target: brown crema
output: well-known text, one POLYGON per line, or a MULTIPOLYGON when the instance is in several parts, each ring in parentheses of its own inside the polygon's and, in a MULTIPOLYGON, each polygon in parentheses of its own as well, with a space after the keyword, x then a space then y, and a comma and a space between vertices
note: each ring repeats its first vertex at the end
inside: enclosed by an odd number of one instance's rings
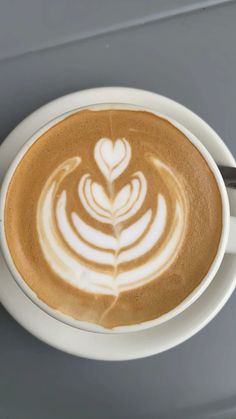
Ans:
POLYGON ((183 133, 166 120, 146 111, 119 109, 83 110, 71 115, 55 125, 37 139, 22 158, 13 175, 8 189, 4 213, 4 225, 7 242, 13 262, 23 279, 39 298, 49 306, 76 319, 99 324, 107 328, 138 323, 157 318, 177 306, 197 287, 207 273, 216 255, 222 230, 222 210, 221 197, 214 175, 198 150, 183 133))

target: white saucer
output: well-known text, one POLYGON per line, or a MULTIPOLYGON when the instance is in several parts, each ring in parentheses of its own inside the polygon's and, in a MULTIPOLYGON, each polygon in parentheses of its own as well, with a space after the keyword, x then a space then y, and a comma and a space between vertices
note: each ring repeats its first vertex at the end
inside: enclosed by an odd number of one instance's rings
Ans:
MULTIPOLYGON (((0 257, 0 300, 9 313, 28 331, 43 341, 63 351, 79 356, 93 359, 108 360, 124 360, 141 358, 162 352, 175 346, 189 338, 200 330, 216 315, 226 302, 236 286, 236 256, 226 255, 216 276, 202 296, 190 307, 175 318, 163 324, 147 330, 129 334, 107 335, 89 333, 63 324, 43 312, 28 299, 19 288, 9 273, 1 256, 0 257)), ((178 103, 157 94, 136 89, 112 87, 92 89, 73 93, 53 101, 34 112, 18 125, 10 134, 0 148, 0 182, 9 164, 22 144, 39 128, 53 118, 74 108, 96 103, 129 103, 149 107, 176 120, 193 132, 208 149, 218 163, 235 166, 235 160, 220 138, 202 119, 178 103)), ((230 197, 231 213, 236 216, 236 191, 229 191, 230 197)))

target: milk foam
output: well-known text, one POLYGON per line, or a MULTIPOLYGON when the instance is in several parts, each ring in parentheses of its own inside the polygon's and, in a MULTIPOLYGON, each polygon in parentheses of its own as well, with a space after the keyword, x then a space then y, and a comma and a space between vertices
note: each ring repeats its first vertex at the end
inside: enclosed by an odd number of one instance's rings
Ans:
POLYGON ((95 145, 93 158, 104 179, 104 184, 97 182, 90 173, 85 173, 79 180, 77 188, 77 198, 88 215, 85 221, 80 214, 74 211, 69 214, 67 208, 68 192, 65 188, 58 194, 62 181, 82 163, 79 156, 68 159, 54 170, 46 182, 41 193, 37 209, 37 228, 41 247, 46 260, 53 271, 61 278, 74 286, 92 293, 109 294, 117 295, 120 291, 127 290, 143 285, 159 275, 173 263, 180 248, 184 235, 186 216, 186 209, 185 198, 182 188, 172 169, 163 162, 156 156, 150 158, 150 166, 161 172, 162 178, 168 178, 171 186, 169 193, 174 195, 175 210, 170 208, 164 195, 158 192, 152 199, 156 201, 155 211, 151 208, 146 208, 145 203, 147 198, 148 182, 144 174, 141 170, 132 174, 129 180, 124 176, 124 185, 115 193, 115 182, 118 178, 122 180, 122 176, 131 162, 132 154, 131 144, 124 138, 120 138, 115 141, 103 137, 95 145), (101 230, 104 225, 110 225, 112 233, 108 234, 101 230), (171 210, 173 214, 171 220, 167 217, 171 210), (168 227, 169 234, 165 234, 168 227))

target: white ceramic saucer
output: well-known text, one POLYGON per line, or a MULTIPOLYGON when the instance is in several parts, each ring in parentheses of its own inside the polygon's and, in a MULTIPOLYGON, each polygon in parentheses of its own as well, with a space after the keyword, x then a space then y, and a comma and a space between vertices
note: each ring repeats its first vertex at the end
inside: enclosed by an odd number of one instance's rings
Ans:
MULTIPOLYGON (((28 331, 43 341, 63 351, 79 356, 93 359, 108 360, 124 360, 141 358, 162 352, 175 346, 186 340, 203 328, 219 311, 227 301, 236 286, 236 256, 226 255, 216 276, 205 292, 194 304, 172 320, 148 330, 128 334, 108 335, 89 333, 66 325, 47 315, 36 306, 25 296, 9 273, 1 256, 0 257, 0 300, 9 313, 28 331)), ((135 89, 115 87, 91 89, 73 93, 55 100, 37 110, 20 123, 10 134, 0 148, 0 183, 9 164, 22 144, 39 128, 53 118, 74 108, 97 103, 127 103, 149 107, 176 120, 193 132, 211 153, 217 163, 235 166, 235 161, 230 152, 216 133, 199 117, 181 105, 169 99, 151 92, 135 89)), ((232 215, 236 215, 236 191, 229 191, 231 211, 232 215)))

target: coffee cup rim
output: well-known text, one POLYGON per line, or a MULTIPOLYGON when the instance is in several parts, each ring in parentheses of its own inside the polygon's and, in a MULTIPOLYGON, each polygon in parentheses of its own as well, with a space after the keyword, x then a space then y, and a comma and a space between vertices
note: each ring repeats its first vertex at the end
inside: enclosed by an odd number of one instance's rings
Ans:
POLYGON ((23 146, 19 149, 5 174, 0 191, 0 242, 4 259, 8 268, 17 284, 27 297, 42 310, 54 318, 66 324, 89 332, 110 334, 108 333, 129 333, 147 329, 161 324, 177 316, 198 299, 214 278, 219 268, 225 253, 227 243, 229 234, 229 226, 230 214, 228 194, 221 174, 212 156, 200 140, 185 127, 174 119, 167 116, 161 112, 157 112, 151 108, 130 103, 118 103, 97 103, 75 108, 71 110, 61 114, 47 122, 38 129, 24 142, 23 146), (132 325, 122 326, 116 327, 112 329, 107 329, 96 324, 77 320, 57 310, 53 309, 37 297, 36 293, 32 290, 24 280, 16 268, 7 243, 4 226, 4 220, 5 202, 9 185, 13 175, 18 165, 23 157, 38 138, 49 129, 69 116, 86 109, 92 110, 122 109, 145 111, 153 114, 166 120, 183 133, 187 138, 199 151, 211 170, 216 180, 220 192, 222 205, 222 228, 220 240, 215 257, 207 273, 196 288, 179 304, 171 310, 155 319, 132 325))

